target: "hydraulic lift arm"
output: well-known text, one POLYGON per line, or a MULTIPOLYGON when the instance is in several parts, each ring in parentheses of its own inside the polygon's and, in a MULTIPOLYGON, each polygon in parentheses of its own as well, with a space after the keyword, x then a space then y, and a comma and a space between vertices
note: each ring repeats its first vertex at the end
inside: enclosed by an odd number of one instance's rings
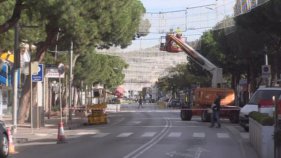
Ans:
POLYGON ((207 59, 200 54, 200 53, 195 50, 190 46, 186 43, 174 35, 172 34, 168 34, 166 37, 166 42, 168 42, 168 43, 172 41, 176 43, 190 58, 204 69, 208 71, 212 74, 212 87, 218 87, 219 83, 221 85, 223 82, 222 72, 222 68, 219 68, 212 63, 207 59))

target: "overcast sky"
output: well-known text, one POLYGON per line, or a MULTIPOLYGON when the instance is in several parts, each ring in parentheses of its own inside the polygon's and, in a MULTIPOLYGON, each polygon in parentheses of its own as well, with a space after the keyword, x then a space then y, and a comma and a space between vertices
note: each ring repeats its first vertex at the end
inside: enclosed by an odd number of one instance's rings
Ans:
POLYGON ((160 43, 161 36, 163 36, 166 34, 159 32, 161 31, 168 32, 169 28, 173 28, 180 27, 184 31, 183 34, 187 36, 187 40, 190 41, 200 38, 203 32, 209 29, 215 25, 217 21, 219 21, 224 17, 231 14, 233 11, 233 6, 236 0, 141 0, 141 1, 146 9, 145 17, 150 20, 151 26, 149 35, 140 39, 135 40, 132 45, 128 47, 127 51, 130 50, 139 50, 156 45, 160 43), (180 10, 187 10, 182 12, 170 13, 161 15, 162 17, 158 16, 160 12, 169 12, 178 11, 180 10))

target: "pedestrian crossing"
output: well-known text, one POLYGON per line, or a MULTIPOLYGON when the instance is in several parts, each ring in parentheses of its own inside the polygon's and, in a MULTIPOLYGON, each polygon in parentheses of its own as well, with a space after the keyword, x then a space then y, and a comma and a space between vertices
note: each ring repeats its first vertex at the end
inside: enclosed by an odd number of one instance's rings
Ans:
MULTIPOLYGON (((193 133, 187 132, 186 133, 180 132, 169 132, 164 136, 167 138, 177 138, 190 137, 199 139, 203 139, 209 137, 214 137, 220 139, 229 139, 231 138, 231 134, 227 132, 226 132, 208 133, 208 135, 204 132, 191 132, 193 133)), ((112 133, 96 133, 90 137, 94 138, 103 138, 109 136, 119 138, 128 138, 133 137, 148 138, 152 138, 156 136, 157 136, 158 133, 154 131, 150 131, 152 132, 146 132, 139 134, 140 133, 128 132, 124 132, 116 134, 112 133)), ((243 139, 249 139, 249 134, 247 133, 240 133, 240 137, 243 139)))

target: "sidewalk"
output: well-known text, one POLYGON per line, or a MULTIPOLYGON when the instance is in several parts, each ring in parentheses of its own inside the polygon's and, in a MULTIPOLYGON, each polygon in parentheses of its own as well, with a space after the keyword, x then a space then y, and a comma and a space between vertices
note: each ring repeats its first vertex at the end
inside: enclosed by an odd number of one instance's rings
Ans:
MULTIPOLYGON (((18 144, 32 142, 42 140, 46 141, 47 140, 56 141, 57 137, 58 129, 58 124, 60 121, 60 117, 56 116, 54 116, 49 119, 46 116, 44 122, 44 127, 36 128, 31 129, 31 125, 30 123, 18 124, 17 129, 13 131, 12 130, 13 141, 16 145, 18 144)), ((73 130, 81 128, 84 126, 85 120, 87 118, 76 117, 74 115, 71 121, 67 120, 67 125, 65 118, 63 118, 64 126, 64 132, 66 136, 73 130)), ((12 117, 11 115, 6 115, 2 117, 2 119, 5 123, 7 127, 11 127, 13 126, 12 117)))

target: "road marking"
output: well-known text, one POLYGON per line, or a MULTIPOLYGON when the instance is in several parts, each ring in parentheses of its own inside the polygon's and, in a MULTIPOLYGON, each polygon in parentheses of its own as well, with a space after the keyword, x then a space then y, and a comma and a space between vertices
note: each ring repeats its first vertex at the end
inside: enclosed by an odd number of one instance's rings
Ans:
POLYGON ((227 133, 217 133, 217 137, 220 138, 230 138, 229 134, 227 133))
POLYGON ((134 133, 129 132, 125 132, 127 133, 122 133, 117 136, 118 137, 128 137, 134 133))
POLYGON ((79 132, 75 135, 95 135, 97 133, 95 132, 79 132))
POLYGON ((172 138, 179 137, 183 134, 180 132, 172 132, 167 136, 170 137, 174 137, 172 138))
POLYGON ((171 124, 170 120, 166 119, 165 118, 166 123, 165 124, 165 128, 164 128, 159 132, 158 132, 156 136, 155 136, 149 141, 138 148, 134 150, 130 153, 129 153, 125 156, 122 158, 136 158, 138 157, 146 151, 152 148, 152 146, 153 146, 163 139, 167 134, 169 130, 170 127, 171 129, 171 124))
POLYGON ((49 134, 43 133, 37 133, 34 135, 38 136, 43 137, 49 136, 49 134))
POLYGON ((205 133, 195 132, 194 134, 193 132, 193 137, 198 138, 205 138, 205 133))
POLYGON ((146 132, 140 137, 153 137, 156 133, 157 132, 146 132))
POLYGON ((93 136, 91 137, 96 138, 101 138, 106 136, 110 134, 111 133, 98 133, 93 136))
POLYGON ((240 135, 243 139, 249 139, 249 133, 245 132, 241 132, 240 135))
POLYGON ((140 124, 142 122, 140 121, 133 121, 130 123, 135 124, 140 124))

